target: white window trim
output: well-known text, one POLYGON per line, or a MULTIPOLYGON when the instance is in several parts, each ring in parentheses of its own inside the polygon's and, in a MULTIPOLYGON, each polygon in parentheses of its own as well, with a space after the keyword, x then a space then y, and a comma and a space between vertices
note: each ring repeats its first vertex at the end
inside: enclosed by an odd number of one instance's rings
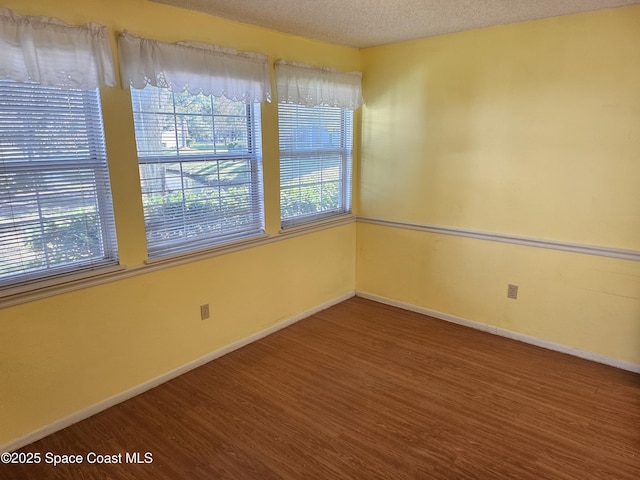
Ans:
POLYGON ((5 238, 9 245, 31 240, 26 228, 36 227, 35 241, 42 241, 47 226, 56 225, 61 221, 87 220, 87 215, 94 216, 96 221, 89 223, 97 228, 99 241, 90 243, 91 256, 50 260, 51 249, 43 246, 41 250, 42 259, 32 269, 25 266, 25 259, 32 258, 20 250, 8 253, 8 266, 16 265, 15 272, 6 274, 0 281, 1 288, 10 288, 59 277, 71 276, 83 272, 111 267, 118 264, 118 251, 108 166, 99 93, 97 89, 81 89, 71 90, 38 84, 3 80, 2 85, 8 100, 3 118, 3 133, 14 131, 14 120, 16 109, 20 112, 20 121, 41 133, 31 136, 9 133, 6 154, 0 161, 4 172, 17 174, 25 181, 36 178, 27 196, 17 196, 10 188, 2 198, 10 212, 9 221, 10 227, 5 238), (26 219, 14 213, 13 206, 27 200, 33 204, 26 219), (49 128, 51 119, 69 119, 73 117, 75 122, 59 129, 49 128), (76 141, 77 127, 87 132, 79 150, 76 141), (75 195, 70 192, 79 186, 78 181, 88 185, 89 191, 75 195), (79 209, 92 208, 90 213, 80 211, 70 215, 69 206, 79 209), (51 142, 63 141, 61 149, 51 149, 51 142), (58 204, 53 208, 47 199, 49 195, 58 204), (86 174, 78 171, 90 171, 94 174, 87 181, 86 174), (43 192, 40 188, 43 184, 52 186, 43 192), (72 173, 60 177, 61 170, 72 173))
MULTIPOLYGON (((158 156, 154 155, 144 155, 138 157, 138 165, 158 165, 176 163, 209 162, 213 165, 221 161, 242 159, 250 164, 251 179, 247 184, 251 190, 248 200, 250 207, 250 215, 252 221, 246 225, 251 228, 237 231, 219 232, 222 234, 195 236, 176 242, 168 241, 147 243, 148 262, 153 262, 164 258, 187 255, 194 251, 211 248, 229 243, 240 242, 261 236, 265 232, 264 217, 264 198, 263 191, 261 129, 261 115, 259 105, 255 104, 243 104, 245 108, 245 125, 247 129, 248 151, 240 154, 226 153, 204 152, 200 154, 158 156)), ((180 114, 176 113, 174 104, 172 115, 177 118, 180 114)), ((213 126, 217 114, 211 113, 213 126)), ((185 191, 183 186, 178 191, 185 191)), ((175 98, 171 92, 173 103, 175 98)), ((159 220, 165 218, 160 215, 159 220)), ((145 221, 147 220, 145 210, 145 221)))
MULTIPOLYGON (((302 148, 283 151, 282 139, 280 145, 280 157, 281 179, 282 175, 283 162, 287 165, 289 158, 295 161, 309 157, 313 158, 319 154, 332 154, 340 157, 342 178, 340 180, 341 190, 340 207, 332 209, 284 218, 282 216, 282 205, 280 213, 281 230, 287 230, 296 227, 323 221, 338 216, 351 213, 352 205, 354 141, 354 115, 347 109, 340 107, 328 107, 324 105, 311 107, 302 105, 295 107, 308 109, 319 108, 331 108, 340 112, 340 147, 324 148, 320 147, 309 149, 302 148)), ((292 105, 287 103, 278 103, 279 108, 286 108, 292 105)), ((279 128, 282 126, 282 113, 279 109, 279 128)), ((284 123, 290 126, 297 124, 289 119, 284 123)), ((279 189, 282 196, 282 182, 279 189)), ((294 116, 293 120, 298 119, 294 116)))

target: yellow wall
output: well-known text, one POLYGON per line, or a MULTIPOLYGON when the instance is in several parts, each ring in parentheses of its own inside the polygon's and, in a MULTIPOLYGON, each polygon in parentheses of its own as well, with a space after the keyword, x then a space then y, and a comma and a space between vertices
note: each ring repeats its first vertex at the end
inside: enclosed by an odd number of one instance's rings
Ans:
MULTIPOLYGON (((54 422, 276 324, 355 291, 355 224, 349 224, 183 265, 0 310, 0 445, 6 444, 54 422), (212 319, 200 321, 199 304, 210 303, 212 319)), ((280 58, 351 70, 359 69, 359 51, 261 29, 142 0, 29 0, 3 0, 2 5, 24 15, 53 16, 75 24, 94 22, 109 27, 116 57, 116 36, 121 30, 164 41, 196 40, 267 54, 272 62, 280 58)), ((134 268, 145 263, 146 252, 133 123, 129 92, 118 87, 101 89, 104 120, 122 264, 134 268)), ((278 191, 279 183, 276 104, 272 103, 262 107, 267 232, 276 236, 279 229, 278 191)))
MULTIPOLYGON (((445 226, 640 251, 640 55, 640 6, 636 6, 478 30, 362 50, 364 97, 358 214, 368 217, 427 225, 445 226)), ((640 263, 359 223, 357 237, 357 291, 487 324, 624 361, 640 364, 640 263), (507 283, 519 284, 519 300, 506 299, 507 283)))

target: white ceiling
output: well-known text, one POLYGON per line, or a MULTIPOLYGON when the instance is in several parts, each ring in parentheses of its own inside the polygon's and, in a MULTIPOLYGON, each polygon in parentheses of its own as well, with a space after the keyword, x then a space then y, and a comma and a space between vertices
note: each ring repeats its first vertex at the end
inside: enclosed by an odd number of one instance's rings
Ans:
POLYGON ((336 44, 357 47, 366 47, 491 26, 634 4, 640 4, 640 0, 150 0, 155 2, 203 12, 224 18, 336 44))

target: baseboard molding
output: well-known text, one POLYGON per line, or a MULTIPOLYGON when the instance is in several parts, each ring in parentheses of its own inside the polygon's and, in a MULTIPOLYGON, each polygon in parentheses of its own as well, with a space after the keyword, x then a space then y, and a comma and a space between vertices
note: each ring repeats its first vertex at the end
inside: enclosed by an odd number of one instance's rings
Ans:
POLYGON ((265 337, 312 315, 335 305, 355 296, 355 292, 350 292, 304 312, 285 319, 270 327, 210 353, 206 355, 114 396, 106 399, 19 438, 0 446, 0 452, 11 452, 41 439, 51 434, 88 418, 109 408, 132 398, 231 352, 265 337))
POLYGON ((398 301, 388 298, 360 291, 356 291, 356 296, 426 315, 446 321, 497 335, 555 351, 614 367, 633 372, 640 373, 640 365, 634 363, 616 359, 552 342, 494 326, 473 321, 452 315, 398 301))

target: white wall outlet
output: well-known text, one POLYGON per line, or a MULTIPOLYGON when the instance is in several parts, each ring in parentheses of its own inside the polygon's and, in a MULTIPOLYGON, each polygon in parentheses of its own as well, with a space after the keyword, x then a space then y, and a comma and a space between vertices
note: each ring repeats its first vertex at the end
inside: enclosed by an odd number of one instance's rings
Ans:
POLYGON ((204 304, 200 306, 200 307, 201 320, 205 320, 209 318, 210 318, 210 313, 209 304, 204 304))
POLYGON ((517 299, 518 295, 518 285, 508 284, 507 297, 513 299, 517 299))

